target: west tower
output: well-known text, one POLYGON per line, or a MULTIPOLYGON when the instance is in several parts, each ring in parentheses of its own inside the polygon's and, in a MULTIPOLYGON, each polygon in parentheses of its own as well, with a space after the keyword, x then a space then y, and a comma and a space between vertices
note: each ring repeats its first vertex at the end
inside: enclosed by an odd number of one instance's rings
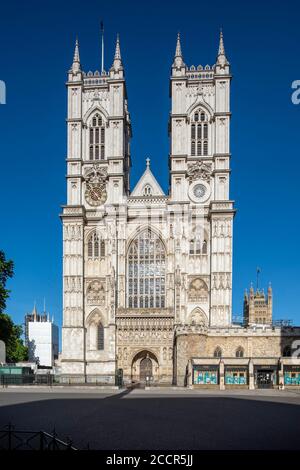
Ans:
POLYGON ((207 287, 209 292, 206 305, 202 306, 208 318, 209 325, 225 327, 231 325, 232 269, 232 223, 234 214, 233 203, 229 197, 230 175, 230 84, 231 79, 230 65, 225 54, 223 35, 221 31, 216 64, 211 66, 187 66, 184 61, 179 33, 177 39, 175 55, 171 70, 170 85, 171 109, 169 126, 170 138, 170 154, 169 158, 170 176, 170 203, 176 205, 179 212, 189 213, 188 221, 189 243, 188 256, 180 262, 182 271, 188 272, 190 278, 199 276, 198 284, 203 281, 207 287))
POLYGON ((76 40, 73 62, 68 74, 67 88, 68 96, 67 121, 67 203, 63 208, 61 217, 63 222, 63 293, 62 374, 65 378, 73 376, 80 380, 93 380, 93 376, 112 377, 115 372, 116 359, 115 340, 116 276, 116 266, 118 262, 116 252, 115 220, 116 216, 115 204, 122 205, 129 193, 130 143, 131 131, 130 118, 127 105, 127 96, 124 72, 121 56, 119 36, 117 38, 114 59, 109 71, 84 72, 81 66, 78 40, 76 40))

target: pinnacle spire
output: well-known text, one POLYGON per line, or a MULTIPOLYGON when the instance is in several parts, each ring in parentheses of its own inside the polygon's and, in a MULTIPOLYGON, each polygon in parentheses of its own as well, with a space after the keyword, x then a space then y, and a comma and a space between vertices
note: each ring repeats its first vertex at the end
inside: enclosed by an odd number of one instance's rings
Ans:
POLYGON ((222 29, 220 29, 219 46, 217 60, 217 64, 223 67, 226 65, 229 65, 229 63, 226 57, 224 44, 224 40, 223 33, 222 29))
POLYGON ((220 31, 219 46, 218 55, 225 55, 224 41, 222 28, 221 27, 220 31))
POLYGON ((35 320, 36 320, 37 316, 36 301, 34 301, 34 306, 32 312, 32 314, 35 320))
POLYGON ((123 69, 121 55, 120 47, 120 43, 119 34, 117 34, 116 44, 115 51, 114 59, 113 63, 112 68, 114 71, 118 71, 123 69))
POLYGON ((79 48, 79 44, 78 37, 76 37, 74 53, 72 68, 73 73, 74 72, 78 72, 80 69, 80 61, 79 48))
POLYGON ((185 65, 183 59, 182 51, 181 49, 181 45, 180 32, 178 32, 177 37, 176 47, 174 61, 173 66, 177 67, 178 68, 182 67, 185 65))
POLYGON ((73 62, 80 62, 79 50, 79 46, 78 37, 76 36, 75 46, 74 57, 73 62))
POLYGON ((121 59, 120 45, 119 34, 117 34, 117 35, 116 46, 114 59, 118 59, 122 60, 121 59))
POLYGON ((175 57, 182 57, 181 45, 180 38, 180 32, 178 32, 177 37, 176 49, 175 53, 175 57))

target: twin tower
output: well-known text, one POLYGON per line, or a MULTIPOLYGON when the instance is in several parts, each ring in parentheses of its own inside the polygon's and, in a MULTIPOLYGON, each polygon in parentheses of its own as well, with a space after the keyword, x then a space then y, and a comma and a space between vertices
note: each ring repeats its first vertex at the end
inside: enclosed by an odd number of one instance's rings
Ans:
POLYGON ((184 61, 179 33, 170 78, 171 111, 170 116, 169 192, 165 194, 156 180, 148 161, 144 172, 134 189, 130 189, 130 152, 131 126, 124 70, 118 37, 113 62, 109 72, 84 72, 81 67, 78 40, 76 44, 73 62, 68 74, 67 159, 67 202, 61 215, 63 223, 63 287, 64 291, 62 372, 65 377, 84 377, 91 381, 100 376, 112 377, 117 369, 122 369, 128 380, 143 373, 151 366, 152 375, 166 382, 181 374, 176 346, 178 335, 188 335, 191 324, 198 328, 227 328, 231 326, 232 258, 232 222, 234 214, 233 202, 229 197, 230 169, 230 66, 225 54, 223 36, 221 31, 216 63, 211 66, 187 66, 184 61))

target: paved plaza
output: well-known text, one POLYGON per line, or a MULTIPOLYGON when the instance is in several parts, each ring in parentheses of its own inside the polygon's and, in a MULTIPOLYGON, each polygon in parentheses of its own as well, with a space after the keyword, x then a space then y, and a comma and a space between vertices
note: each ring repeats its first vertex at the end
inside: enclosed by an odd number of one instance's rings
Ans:
POLYGON ((269 390, 249 391, 249 390, 225 392, 204 390, 162 389, 124 391, 69 387, 61 388, 11 388, 0 390, 0 428, 11 422, 17 429, 52 431, 54 427, 61 439, 71 438, 76 447, 84 448, 88 445, 93 449, 209 449, 300 449, 300 392, 269 390))

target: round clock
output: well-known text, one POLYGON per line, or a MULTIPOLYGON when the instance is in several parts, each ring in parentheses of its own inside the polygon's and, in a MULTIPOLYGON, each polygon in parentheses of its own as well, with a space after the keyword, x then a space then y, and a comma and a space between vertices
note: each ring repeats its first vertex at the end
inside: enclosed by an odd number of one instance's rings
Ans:
POLYGON ((85 192, 85 197, 90 206, 98 206, 104 203, 106 199, 107 195, 106 190, 97 185, 98 186, 88 186, 85 192))
POLYGON ((196 180, 198 181, 193 182, 189 187, 188 193, 191 200, 196 203, 202 203, 206 202, 209 198, 211 193, 211 188, 209 184, 205 181, 201 180, 196 180))
POLYGON ((203 198, 207 190, 206 186, 203 184, 196 184, 193 189, 193 193, 196 198, 203 198))

